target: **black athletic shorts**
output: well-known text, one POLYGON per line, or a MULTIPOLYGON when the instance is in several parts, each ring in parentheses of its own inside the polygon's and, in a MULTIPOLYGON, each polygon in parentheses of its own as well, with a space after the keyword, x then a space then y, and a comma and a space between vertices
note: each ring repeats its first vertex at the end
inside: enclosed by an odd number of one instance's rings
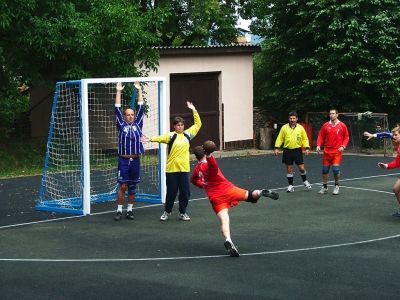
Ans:
POLYGON ((282 163, 286 164, 287 165, 293 165, 293 162, 297 163, 295 164, 297 165, 304 164, 303 160, 303 156, 302 149, 300 148, 292 149, 288 149, 284 148, 283 151, 282 159, 282 163))

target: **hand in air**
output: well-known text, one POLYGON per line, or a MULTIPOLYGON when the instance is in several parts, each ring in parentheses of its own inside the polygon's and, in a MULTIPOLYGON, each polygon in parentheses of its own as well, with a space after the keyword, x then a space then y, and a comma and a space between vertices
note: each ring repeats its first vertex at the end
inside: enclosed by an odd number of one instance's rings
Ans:
POLYGON ((136 81, 135 83, 134 81, 134 86, 137 90, 141 90, 141 88, 140 83, 136 81))
POLYGON ((193 102, 187 101, 187 107, 192 110, 195 110, 195 106, 191 103, 193 102))
POLYGON ((124 87, 121 82, 118 82, 116 88, 117 91, 121 91, 125 88, 124 87))

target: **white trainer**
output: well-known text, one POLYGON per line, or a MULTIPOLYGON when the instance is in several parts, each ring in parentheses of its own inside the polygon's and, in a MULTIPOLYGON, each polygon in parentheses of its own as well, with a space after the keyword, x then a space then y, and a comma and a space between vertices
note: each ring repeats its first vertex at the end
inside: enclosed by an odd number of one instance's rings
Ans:
POLYGON ((335 186, 332 193, 334 195, 338 195, 339 193, 339 187, 340 186, 336 185, 335 186))
POLYGON ((179 213, 178 218, 183 221, 190 221, 190 218, 188 214, 186 213, 179 213))
POLYGON ((160 218, 160 221, 166 221, 168 220, 170 215, 172 214, 170 213, 169 213, 165 211, 164 212, 160 218))
POLYGON ((319 191, 318 194, 327 194, 328 192, 328 188, 326 188, 322 187, 319 191))
POLYGON ((303 182, 304 185, 306 189, 311 189, 312 187, 310 183, 306 180, 306 181, 303 182))
POLYGON ((294 187, 291 185, 289 185, 287 189, 287 191, 288 193, 293 192, 294 192, 294 187))

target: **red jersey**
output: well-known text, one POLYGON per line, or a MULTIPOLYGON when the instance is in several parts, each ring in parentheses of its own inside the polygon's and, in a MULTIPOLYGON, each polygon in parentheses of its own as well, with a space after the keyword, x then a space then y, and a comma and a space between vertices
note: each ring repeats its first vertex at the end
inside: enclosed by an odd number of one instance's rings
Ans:
POLYGON ((335 125, 330 121, 324 123, 319 132, 317 142, 317 146, 321 146, 324 145, 324 152, 334 152, 338 150, 341 146, 346 147, 349 141, 349 135, 347 127, 344 123, 338 120, 338 121, 335 125))
POLYGON ((214 199, 225 195, 226 190, 234 186, 230 181, 226 179, 219 168, 216 160, 214 156, 209 156, 204 160, 200 161, 196 166, 192 174, 190 181, 195 185, 201 188, 204 188, 206 192, 209 199, 214 199))
POLYGON ((397 151, 397 155, 395 159, 395 160, 392 161, 387 164, 387 168, 390 169, 396 168, 400 167, 400 147, 398 147, 397 151))

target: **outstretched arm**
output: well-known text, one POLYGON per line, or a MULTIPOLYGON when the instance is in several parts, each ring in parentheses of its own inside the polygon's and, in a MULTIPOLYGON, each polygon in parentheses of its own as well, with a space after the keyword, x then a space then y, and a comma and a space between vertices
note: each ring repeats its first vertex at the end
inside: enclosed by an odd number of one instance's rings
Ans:
POLYGON ((137 90, 138 92, 138 105, 143 105, 143 101, 142 88, 139 83, 140 82, 136 82, 135 81, 134 86, 137 90))
POLYGON ((373 138, 392 138, 393 136, 394 135, 390 132, 378 132, 373 134, 368 132, 364 132, 363 135, 368 138, 366 139, 369 140, 373 138))
POLYGON ((193 111, 194 124, 188 129, 186 130, 185 131, 189 133, 192 137, 196 135, 200 129, 202 125, 202 123, 199 115, 195 107, 192 102, 188 101, 187 102, 187 107, 193 111))
POLYGON ((124 88, 124 87, 121 82, 118 82, 116 88, 115 105, 119 107, 121 106, 121 97, 122 91, 124 88))

